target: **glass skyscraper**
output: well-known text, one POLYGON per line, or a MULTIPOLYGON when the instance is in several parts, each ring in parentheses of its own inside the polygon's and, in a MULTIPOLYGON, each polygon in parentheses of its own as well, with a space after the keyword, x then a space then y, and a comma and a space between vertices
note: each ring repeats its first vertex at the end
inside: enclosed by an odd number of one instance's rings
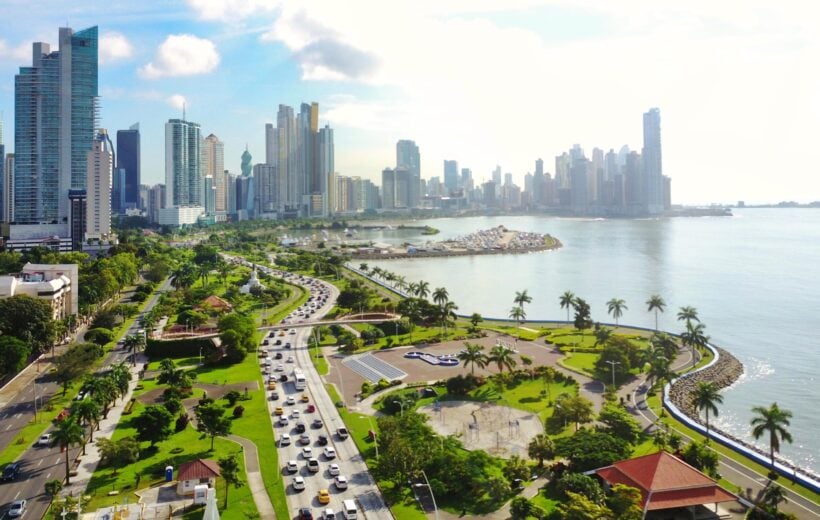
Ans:
POLYGON ((201 136, 199 124, 179 119, 170 119, 165 126, 165 161, 166 183, 166 207, 191 206, 204 206, 202 183, 201 164, 201 136))
POLYGON ((117 130, 117 136, 116 151, 117 163, 116 168, 124 169, 124 203, 120 209, 122 213, 127 208, 140 208, 140 196, 139 191, 141 179, 140 164, 140 138, 139 125, 137 122, 127 130, 117 130))
POLYGON ((33 43, 32 67, 21 67, 15 78, 15 145, 16 163, 14 183, 14 221, 19 224, 67 224, 69 215, 69 190, 86 188, 86 154, 91 148, 98 120, 98 30, 96 26, 75 33, 69 28, 59 28, 59 51, 52 52, 48 44, 40 42, 33 43))

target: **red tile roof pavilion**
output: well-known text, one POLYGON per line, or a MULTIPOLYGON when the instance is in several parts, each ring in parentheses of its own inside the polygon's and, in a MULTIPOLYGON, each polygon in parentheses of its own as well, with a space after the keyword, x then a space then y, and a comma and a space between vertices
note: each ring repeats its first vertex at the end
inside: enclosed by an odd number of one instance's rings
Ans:
POLYGON ((637 488, 642 494, 641 506, 644 511, 660 510, 707 504, 713 504, 737 500, 736 496, 722 488, 712 479, 676 457, 664 451, 615 463, 610 466, 597 469, 595 473, 610 485, 622 484, 637 488))
POLYGON ((196 459, 180 465, 178 472, 178 481, 191 480, 208 479, 221 476, 219 466, 215 461, 207 459, 196 459))

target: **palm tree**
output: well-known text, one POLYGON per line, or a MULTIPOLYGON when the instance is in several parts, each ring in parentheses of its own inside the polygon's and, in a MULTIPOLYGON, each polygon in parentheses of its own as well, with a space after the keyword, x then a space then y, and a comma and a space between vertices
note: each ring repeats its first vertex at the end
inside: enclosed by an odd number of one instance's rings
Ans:
POLYGON ((527 304, 532 302, 532 297, 528 295, 528 291, 526 290, 519 292, 517 290, 514 299, 514 303, 522 308, 526 302, 527 304))
POLYGON ((50 499, 50 503, 53 503, 54 500, 63 488, 62 480, 57 479, 53 479, 46 482, 44 486, 44 492, 48 495, 50 499))
POLYGON ((93 432, 97 424, 98 425, 101 413, 98 403, 90 399, 86 399, 74 402, 71 407, 71 416, 76 417, 80 423, 84 423, 90 425, 90 442, 93 442, 93 432))
POLYGON ((418 282, 417 287, 416 296, 425 300, 430 293, 429 283, 423 280, 418 282))
POLYGON ((762 501, 768 507, 775 512, 777 512, 780 504, 787 502, 786 493, 782 486, 778 485, 771 481, 764 490, 762 501))
POLYGON ((479 368, 483 368, 487 366, 488 362, 488 356, 483 352, 484 348, 482 345, 465 342, 465 349, 458 353, 457 358, 466 365, 470 365, 471 369, 471 374, 474 375, 475 366, 479 366, 479 368))
POLYGON ((120 397, 125 397, 128 391, 131 378, 131 374, 127 366, 124 362, 112 366, 111 372, 111 376, 120 397))
POLYGON ((575 295, 570 291, 565 291, 560 297, 560 304, 561 308, 566 308, 567 314, 567 322, 571 321, 570 320, 570 310, 572 309, 575 299, 575 295))
POLYGON ((553 458, 555 448, 552 439, 547 434, 541 433, 533 437, 528 446, 528 454, 530 458, 537 459, 539 468, 543 467, 544 460, 553 458))
POLYGON ((435 303, 441 306, 449 299, 449 294, 445 287, 441 287, 435 289, 432 294, 432 297, 435 303))
POLYGON ((407 287, 406 277, 402 276, 396 276, 395 279, 395 287, 400 291, 404 291, 407 287))
POLYGON ((514 320, 518 323, 519 332, 520 336, 520 328, 522 323, 526 318, 526 314, 523 308, 519 306, 513 306, 510 311, 509 317, 514 320))
POLYGON ((674 379, 676 375, 670 368, 670 363, 666 358, 661 357, 656 360, 656 364, 650 365, 650 370, 648 374, 649 378, 656 382, 660 383, 661 387, 661 403, 663 403, 665 399, 665 384, 670 382, 674 379))
POLYGON ((407 291, 409 295, 416 296, 417 294, 418 289, 418 285, 416 282, 412 282, 407 285, 407 291))
POLYGON ((366 263, 361 263, 359 266, 359 270, 366 273, 368 272, 368 264, 366 263))
POLYGON ((691 306, 680 307, 677 317, 677 321, 686 321, 688 325, 692 321, 700 321, 697 310, 691 306))
POLYGON ((782 410, 778 407, 777 403, 773 403, 769 408, 759 406, 752 408, 752 412, 758 415, 751 420, 752 431, 751 433, 756 440, 768 433, 769 437, 771 466, 773 473, 775 460, 774 456, 775 452, 779 452, 781 441, 792 443, 793 439, 786 427, 790 426, 789 420, 792 416, 791 412, 787 410, 782 410))
POLYGON ((600 346, 606 346, 608 342, 612 339, 613 335, 613 330, 596 323, 595 330, 594 335, 595 333, 596 340, 594 346, 602 345, 600 346))
POLYGON ((660 295, 654 294, 646 301, 647 307, 647 312, 655 312, 655 327, 656 331, 659 329, 658 324, 658 312, 663 313, 666 305, 664 300, 660 295))
POLYGON ((222 282, 223 287, 227 290, 227 278, 230 273, 232 269, 231 265, 226 262, 222 261, 217 265, 217 269, 222 282))
POLYGON ((83 429, 78 423, 76 418, 70 416, 60 421, 55 423, 55 428, 52 432, 53 441, 59 444, 61 448, 65 453, 65 481, 66 485, 70 485, 70 478, 69 455, 70 447, 82 443, 84 439, 84 433, 83 429))
POLYGON ((455 320, 457 317, 454 311, 458 309, 458 307, 454 302, 450 301, 445 301, 439 308, 438 316, 443 327, 445 337, 447 333, 447 326, 450 319, 455 320))
POLYGON ((692 366, 696 366, 696 359, 695 352, 696 348, 705 348, 710 338, 704 334, 705 326, 703 323, 692 324, 691 322, 687 321, 687 330, 680 335, 682 342, 686 345, 690 346, 692 353, 692 366))
POLYGON ((705 421, 707 433, 706 439, 709 440, 709 416, 710 412, 717 417, 719 413, 716 404, 723 404, 723 398, 718 389, 713 382, 706 382, 700 381, 693 393, 692 403, 697 411, 705 412, 705 421))
POLYGON ((613 316, 616 322, 616 327, 619 323, 619 318, 623 315, 623 311, 628 309, 623 299, 611 298, 607 303, 608 312, 613 316))
POLYGON ((489 363, 493 363, 497 365, 500 374, 502 374, 504 369, 512 370, 517 364, 517 363, 513 356, 514 355, 513 351, 504 346, 499 344, 494 346, 491 350, 487 359, 489 363))

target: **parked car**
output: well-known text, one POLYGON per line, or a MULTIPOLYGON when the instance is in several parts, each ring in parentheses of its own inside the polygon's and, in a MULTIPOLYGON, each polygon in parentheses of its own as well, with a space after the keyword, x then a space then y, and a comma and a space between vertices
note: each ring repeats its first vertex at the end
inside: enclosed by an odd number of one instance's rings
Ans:
POLYGON ((21 467, 21 463, 17 462, 12 462, 5 467, 2 472, 2 475, 0 475, 0 480, 5 481, 12 481, 16 479, 19 475, 21 467))

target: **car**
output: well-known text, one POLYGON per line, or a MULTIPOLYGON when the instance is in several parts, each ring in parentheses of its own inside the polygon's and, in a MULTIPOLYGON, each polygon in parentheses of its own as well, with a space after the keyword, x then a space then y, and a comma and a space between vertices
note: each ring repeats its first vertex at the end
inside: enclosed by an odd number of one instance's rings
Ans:
POLYGON ((281 407, 277 407, 274 411, 274 415, 281 416, 284 414, 284 409, 281 407))
POLYGON ((269 345, 269 341, 268 339, 264 339, 262 343, 263 346, 267 346, 269 345))
POLYGON ((337 455, 335 450, 336 449, 330 446, 326 446, 324 449, 324 455, 326 459, 335 459, 337 455))
POLYGON ((323 425, 323 421, 319 418, 317 418, 313 420, 312 425, 313 428, 321 428, 323 425))
POLYGON ((285 334, 285 332, 284 331, 280 331, 278 335, 279 336, 284 336, 285 334))
POLYGON ((5 481, 12 481, 16 479, 19 475, 21 467, 21 463, 17 462, 12 462, 5 467, 2 472, 0 476, 0 480, 5 481))
POLYGON ((319 435, 317 440, 319 445, 322 446, 326 446, 328 443, 329 442, 327 436, 323 434, 321 435, 319 435))
POLYGON ((300 508, 299 511, 298 516, 298 520, 313 520, 313 516, 311 510, 308 508, 300 508))
POLYGON ((272 400, 278 400, 279 398, 280 397, 278 392, 277 391, 273 391, 272 393, 271 391, 270 398, 272 400))
POLYGON ((291 444, 291 438, 289 434, 281 434, 279 441, 279 445, 282 446, 287 446, 291 444))
POLYGON ((326 489, 319 489, 317 497, 320 504, 327 504, 330 502, 330 498, 329 491, 326 489))
POLYGON ((333 510, 332 508, 328 508, 324 510, 323 515, 323 519, 326 520, 337 520, 337 516, 333 510))
POLYGON ((46 433, 40 436, 37 442, 37 446, 50 446, 51 442, 51 434, 46 433))
POLYGON ((300 411, 298 410, 293 410, 291 416, 292 419, 298 419, 300 416, 300 411))
POLYGON ((339 490, 343 490, 348 488, 348 482, 346 477, 342 475, 338 475, 340 476, 336 476, 334 483, 336 488, 339 490))
POLYGON ((295 398, 292 396, 288 396, 287 401, 286 399, 286 404, 290 405, 294 405, 295 403, 295 398))
POLYGON ((306 409, 307 414, 308 413, 312 413, 315 412, 316 409, 314 405, 313 404, 309 404, 306 409))
POLYGON ((304 446, 302 449, 302 454, 304 459, 308 459, 312 457, 313 455, 312 448, 309 446, 304 446))
POLYGON ((291 344, 290 342, 286 342, 284 345, 284 348, 289 349, 291 348, 291 344))
POLYGON ((287 375, 283 374, 281 376, 280 374, 279 381, 282 382, 287 382, 288 380, 288 379, 287 375))
POLYGON ((294 491, 301 491, 305 489, 305 483, 304 478, 300 476, 297 476, 293 478, 292 484, 294 491))
POLYGON ((294 363, 295 361, 293 357, 294 356, 290 356, 286 359, 286 363, 294 363))
POLYGON ((276 352, 274 357, 278 360, 283 358, 281 357, 283 357, 281 352, 276 352))
POLYGON ((295 473, 298 471, 298 467, 297 462, 296 460, 288 460, 286 464, 286 471, 289 473, 295 473))
POLYGON ((279 418, 279 425, 282 426, 287 426, 289 422, 288 417, 284 415, 281 415, 279 418))
POLYGON ((284 365, 282 364, 278 364, 275 369, 278 372, 283 372, 284 370, 284 365))
POLYGON ((295 335, 296 333, 295 329, 290 329, 289 334, 291 335, 295 335))
POLYGON ((12 518, 21 517, 25 513, 26 509, 26 500, 15 500, 11 505, 8 511, 8 516, 12 518))
POLYGON ((301 402, 305 403, 309 402, 309 396, 306 394, 302 394, 300 398, 301 400, 301 402))
POLYGON ((304 422, 302 421, 297 421, 296 426, 296 432, 299 433, 304 433, 306 430, 306 426, 304 422))
POLYGON ((299 442, 304 445, 306 445, 310 444, 310 436, 307 434, 301 434, 299 438, 299 442))
POLYGON ((282 341, 278 339, 274 342, 275 347, 276 346, 280 346, 282 343, 282 341))
POLYGON ((307 467, 310 472, 314 472, 314 473, 319 471, 319 464, 318 459, 314 458, 310 458, 307 463, 307 467))
POLYGON ((272 381, 269 381, 267 386, 268 390, 275 390, 276 388, 276 381, 274 380, 270 380, 272 381))
POLYGON ((340 439, 344 440, 348 438, 349 434, 348 430, 344 427, 339 427, 337 430, 337 434, 340 439))

